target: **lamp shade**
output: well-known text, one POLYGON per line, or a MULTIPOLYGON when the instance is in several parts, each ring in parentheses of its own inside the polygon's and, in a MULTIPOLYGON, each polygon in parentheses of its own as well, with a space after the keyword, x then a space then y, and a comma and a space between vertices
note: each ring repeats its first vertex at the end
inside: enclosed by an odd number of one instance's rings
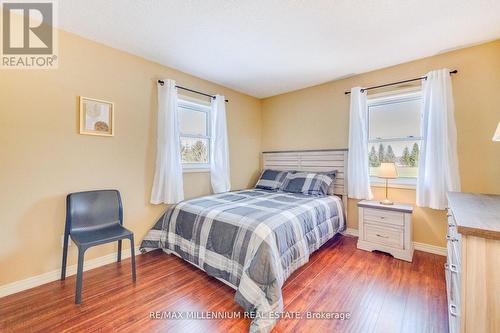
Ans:
POLYGON ((397 178, 398 174, 395 163, 393 162, 382 162, 379 168, 377 173, 377 177, 384 178, 397 178))
POLYGON ((496 130, 494 135, 492 139, 494 141, 500 141, 500 121, 499 123, 496 130))

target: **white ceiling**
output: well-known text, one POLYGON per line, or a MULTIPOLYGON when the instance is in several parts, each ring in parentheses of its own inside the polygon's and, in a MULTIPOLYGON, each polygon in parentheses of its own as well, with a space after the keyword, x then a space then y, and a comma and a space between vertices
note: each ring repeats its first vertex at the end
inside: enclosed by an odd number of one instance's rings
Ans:
POLYGON ((428 56, 451 49, 500 38, 500 0, 245 0, 61 0, 59 4, 59 24, 61 28, 125 51, 257 97, 266 97, 318 84, 339 78, 428 56))

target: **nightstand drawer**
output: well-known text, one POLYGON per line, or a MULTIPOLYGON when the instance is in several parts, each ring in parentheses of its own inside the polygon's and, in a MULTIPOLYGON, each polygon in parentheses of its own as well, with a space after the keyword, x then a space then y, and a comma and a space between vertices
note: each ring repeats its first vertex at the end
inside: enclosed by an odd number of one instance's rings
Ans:
POLYGON ((370 242, 379 244, 394 248, 400 249, 404 249, 404 233, 403 229, 393 227, 383 226, 367 223, 364 226, 364 240, 370 242))
POLYGON ((404 226, 404 213, 392 211, 377 209, 365 208, 363 213, 364 219, 368 221, 372 221, 400 226, 404 226))

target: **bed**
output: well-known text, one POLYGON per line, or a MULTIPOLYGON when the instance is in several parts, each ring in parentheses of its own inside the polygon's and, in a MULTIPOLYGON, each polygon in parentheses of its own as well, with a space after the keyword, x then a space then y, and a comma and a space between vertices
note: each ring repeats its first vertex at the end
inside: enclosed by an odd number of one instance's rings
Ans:
POLYGON ((250 332, 267 332, 272 329, 283 310, 281 288, 288 277, 297 269, 308 262, 310 255, 336 234, 345 229, 345 180, 344 173, 347 155, 345 150, 334 151, 282 152, 263 153, 264 168, 285 170, 326 171, 336 167, 337 177, 330 195, 316 196, 259 189, 242 190, 187 200, 168 208, 149 232, 141 244, 141 251, 160 249, 178 256, 227 284, 236 290, 235 299, 252 317, 250 332))

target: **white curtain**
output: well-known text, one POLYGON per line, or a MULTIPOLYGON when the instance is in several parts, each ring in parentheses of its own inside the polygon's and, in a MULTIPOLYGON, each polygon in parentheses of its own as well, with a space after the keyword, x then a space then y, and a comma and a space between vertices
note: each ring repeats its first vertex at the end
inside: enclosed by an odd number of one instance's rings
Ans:
POLYGON ((417 205, 437 209, 445 209, 447 205, 446 192, 451 191, 460 191, 460 183, 457 153, 457 136, 454 115, 454 106, 451 79, 448 68, 429 72, 422 84, 423 96, 423 108, 422 131, 423 141, 419 161, 419 168, 417 184, 417 205))
POLYGON ((214 193, 220 193, 230 191, 230 174, 229 153, 225 105, 225 97, 220 95, 216 95, 211 104, 211 114, 212 134, 211 147, 210 151, 211 155, 211 163, 210 167, 212 188, 214 193))
POLYGON ((367 96, 366 91, 361 92, 361 87, 353 87, 351 91, 349 134, 348 168, 347 172, 348 176, 348 195, 350 198, 363 199, 369 199, 373 198, 370 186, 368 155, 367 112, 367 96))
POLYGON ((181 161, 180 148, 177 105, 177 92, 175 80, 164 80, 163 86, 158 83, 158 108, 156 165, 153 186, 151 196, 151 203, 156 204, 164 203, 171 204, 184 200, 182 164, 181 161))

